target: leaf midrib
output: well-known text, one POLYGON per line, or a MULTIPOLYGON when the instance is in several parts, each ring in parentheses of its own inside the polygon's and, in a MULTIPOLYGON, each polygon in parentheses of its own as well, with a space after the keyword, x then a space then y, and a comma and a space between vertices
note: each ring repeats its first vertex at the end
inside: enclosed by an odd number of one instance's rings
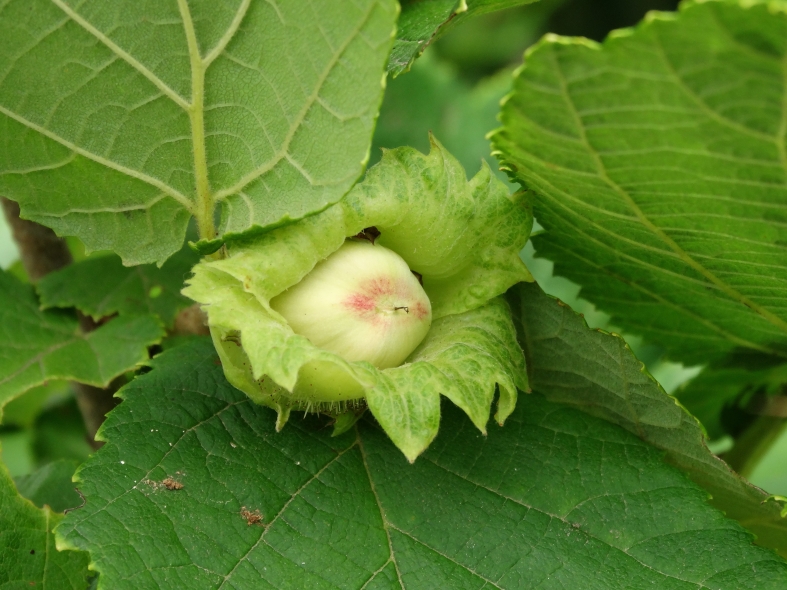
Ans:
MULTIPOLYGON (((377 5, 372 2, 363 18, 336 50, 318 80, 313 91, 291 125, 283 142, 271 159, 244 176, 231 187, 212 192, 209 179, 204 120, 205 75, 208 68, 224 51, 243 21, 252 0, 243 0, 227 30, 204 58, 200 53, 195 30, 187 0, 177 0, 184 28, 191 70, 192 94, 190 103, 143 64, 115 43, 62 0, 50 0, 70 18, 152 83, 167 97, 188 114, 192 135, 196 197, 193 201, 166 183, 137 171, 129 169, 85 150, 11 113, 0 107, 0 113, 6 114, 74 151, 103 165, 153 185, 178 202, 196 218, 200 238, 213 239, 216 235, 214 216, 215 204, 230 196, 239 193, 246 187, 286 158, 311 184, 315 184, 290 156, 288 151, 291 143, 310 109, 319 98, 321 88, 345 51, 369 20, 377 5)), ((278 8, 272 3, 273 8, 278 12, 278 8)))
MULTIPOLYGON (((22 124, 60 143, 71 150, 109 168, 152 185, 174 199, 197 218, 201 236, 209 238, 214 237, 213 220, 214 202, 209 183, 204 124, 204 88, 205 72, 212 62, 222 53, 242 22, 250 4, 250 0, 242 1, 229 27, 205 58, 200 55, 194 28, 186 0, 178 0, 186 36, 191 69, 192 85, 192 95, 190 103, 142 63, 123 49, 62 0, 50 0, 72 20, 147 79, 167 97, 188 114, 192 131, 192 147, 194 154, 194 170, 197 193, 194 201, 162 181, 87 151, 47 130, 0 106, 0 112, 16 120, 22 124)), ((152 203, 145 203, 148 209, 152 203)))
POLYGON ((361 438, 359 429, 355 425, 356 439, 353 446, 358 446, 364 470, 368 480, 372 494, 373 495, 386 536, 389 553, 389 558, 367 581, 364 585, 365 588, 388 563, 392 563, 394 567, 400 587, 405 588, 394 552, 389 529, 390 524, 387 518, 375 486, 374 481, 369 468, 366 452, 361 438))
MULTIPOLYGON (((528 504, 516 499, 497 490, 492 489, 477 480, 472 479, 469 475, 461 476, 434 460, 426 457, 424 459, 449 474, 460 478, 516 505, 532 510, 559 521, 566 525, 575 524, 565 518, 528 504)), ((698 584, 700 589, 709 588, 702 582, 697 582, 687 579, 680 578, 657 569, 632 555, 625 549, 611 544, 604 539, 580 527, 577 531, 586 536, 597 541, 612 550, 623 554, 644 568, 668 579, 672 579, 684 582, 698 584)), ((641 491, 641 493, 658 491, 665 489, 687 489, 680 486, 673 485, 641 491)), ((457 564, 485 580, 487 579, 465 566, 457 564)), ((437 552, 434 548, 430 547, 425 543, 416 539, 408 534, 412 538, 430 549, 437 552)), ((706 529, 689 529, 681 532, 688 533, 706 529)), ((728 570, 714 572, 715 576, 728 570)), ((651 538, 649 537, 638 542, 642 542, 651 538)), ((594 499, 589 498, 582 502, 594 499)), ((628 495, 620 493, 615 495, 628 495)))
MULTIPOLYGON (((477 577, 496 588, 501 588, 498 584, 452 558, 442 553, 435 548, 398 527, 388 520, 381 502, 376 491, 373 477, 369 466, 360 431, 356 425, 356 440, 347 450, 359 446, 361 457, 371 490, 374 496, 388 540, 390 553, 390 558, 380 569, 390 562, 394 562, 400 584, 404 587, 395 558, 388 528, 393 529, 455 564, 459 567, 477 577)), ((568 525, 572 524, 569 520, 556 514, 551 513, 504 494, 498 490, 494 490, 479 481, 473 479, 466 475, 461 475, 442 465, 438 461, 422 454, 421 459, 430 463, 439 469, 451 475, 481 488, 496 496, 528 509, 533 510, 568 525)), ((622 553, 644 568, 666 578, 686 582, 699 584, 699 588, 708 588, 703 582, 696 582, 671 575, 643 562, 623 549, 612 544, 580 527, 579 532, 611 549, 622 553)), ((641 491, 646 492, 678 487, 668 486, 664 488, 659 488, 641 491)), ((587 498, 582 503, 592 500, 594 498, 587 498)), ((581 503, 572 509, 576 509, 581 503)), ((681 532, 693 532, 689 530, 681 532)))

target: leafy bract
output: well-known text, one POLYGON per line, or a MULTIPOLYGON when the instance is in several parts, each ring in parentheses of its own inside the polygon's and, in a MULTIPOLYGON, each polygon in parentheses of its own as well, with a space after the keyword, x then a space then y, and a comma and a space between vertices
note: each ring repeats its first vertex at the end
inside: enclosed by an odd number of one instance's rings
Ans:
POLYGON ((529 233, 532 217, 518 196, 511 197, 505 185, 494 178, 487 165, 468 183, 461 165, 434 140, 429 156, 410 148, 392 149, 340 203, 321 213, 231 248, 227 259, 199 264, 184 294, 203 304, 229 380, 259 402, 277 409, 282 426, 291 408, 326 410, 341 414, 341 409, 321 406, 310 384, 312 372, 331 373, 338 400, 351 401, 366 396, 372 412, 412 461, 434 438, 440 420, 440 392, 465 409, 483 431, 497 381, 502 392, 497 417, 501 423, 513 408, 517 387, 525 390, 524 365, 506 303, 495 298, 519 281, 531 279, 518 254, 529 233), (284 319, 270 307, 269 300, 299 282, 315 265, 341 246, 345 239, 372 225, 382 233, 376 241, 398 253, 423 279, 423 286, 431 302, 434 325, 423 344, 398 368, 379 371, 367 362, 348 362, 337 355, 314 346, 304 336, 296 335, 284 319))
POLYGON ((36 286, 44 309, 56 307, 64 308, 75 307, 95 320, 115 314, 150 314, 159 317, 165 325, 171 326, 179 310, 190 305, 190 301, 180 294, 185 278, 198 258, 191 249, 185 248, 159 268, 154 265, 124 267, 119 258, 113 255, 93 257, 70 265, 41 279, 36 286))
POLYGON ((525 350, 531 388, 552 402, 569 405, 619 425, 666 453, 667 460, 687 473, 691 479, 712 494, 711 503, 755 533, 759 544, 779 550, 782 555, 787 555, 787 519, 780 516, 778 505, 773 502, 763 503, 768 495, 747 482, 707 449, 700 426, 646 371, 621 337, 588 328, 582 317, 560 302, 545 295, 536 284, 518 286, 512 293, 512 306, 521 328, 522 343, 525 350))
POLYGON ((163 330, 159 322, 150 315, 134 315, 115 318, 92 332, 84 333, 80 332, 77 318, 72 313, 40 310, 32 286, 23 284, 7 273, 0 272, 0 326, 2 330, 0 341, 0 412, 5 403, 29 389, 53 379, 73 380, 100 387, 107 386, 112 379, 148 359, 147 347, 158 342, 163 336, 163 330))
POLYGON ((357 2, 274 2, 183 0, 146 4, 133 1, 13 0, 0 8, 0 193, 20 202, 23 216, 51 227, 60 234, 78 235, 90 250, 113 249, 127 265, 164 260, 180 248, 190 217, 195 215, 202 239, 214 238, 214 206, 223 204, 219 232, 227 234, 274 225, 318 211, 341 198, 362 172, 382 92, 382 82, 397 11, 395 0, 361 0, 357 2))
POLYGON ((388 70, 396 75, 408 70, 415 59, 425 50, 427 46, 446 32, 449 28, 471 17, 530 3, 537 0, 402 0, 396 40, 389 59, 388 70))
POLYGON ((62 515, 53 512, 47 506, 41 510, 19 495, 5 465, 0 462, 0 587, 12 589, 33 587, 45 590, 84 590, 88 584, 88 555, 81 552, 60 552, 56 550, 53 529, 62 520, 62 515))
POLYGON ((529 51, 500 117, 504 126, 492 140, 510 174, 534 191, 535 216, 547 231, 533 240, 538 253, 556 262, 556 272, 582 285, 582 296, 612 315, 614 324, 664 347, 673 358, 695 365, 719 359, 740 348, 787 357, 787 179, 787 160, 784 62, 787 57, 787 11, 783 3, 725 0, 683 3, 678 14, 653 13, 635 29, 615 32, 601 46, 587 40, 549 37, 529 51))
POLYGON ((464 410, 484 435, 497 383, 499 392, 498 407, 495 418, 501 425, 515 408, 518 389, 527 390, 526 370, 521 351, 518 346, 508 307, 501 298, 497 298, 479 308, 463 313, 447 316, 434 322, 426 338, 402 366, 381 371, 375 375, 374 385, 366 391, 366 401, 372 413, 394 442, 412 462, 438 433, 440 413, 440 393, 464 410))
POLYGON ((532 395, 521 401, 504 428, 492 427, 485 438, 448 403, 440 436, 417 464, 409 465, 378 427, 362 419, 352 431, 334 439, 314 415, 277 434, 270 410, 257 405, 225 382, 211 343, 205 340, 167 351, 153 361, 153 369, 120 391, 125 401, 110 415, 101 432, 108 442, 76 474, 87 505, 69 513, 57 531, 58 547, 88 549, 102 589, 141 590, 175 587, 247 590, 263 588, 324 589, 396 588, 424 590, 486 587, 603 590, 631 588, 685 589, 694 588, 782 590, 787 564, 771 552, 751 545, 751 535, 705 503, 707 495, 661 459, 659 452, 617 426, 532 395))

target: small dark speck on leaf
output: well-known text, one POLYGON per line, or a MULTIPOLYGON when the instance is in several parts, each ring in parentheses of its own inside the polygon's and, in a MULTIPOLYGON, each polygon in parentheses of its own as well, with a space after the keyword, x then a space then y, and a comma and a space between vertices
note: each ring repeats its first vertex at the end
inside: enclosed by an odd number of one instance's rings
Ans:
POLYGON ((248 510, 245 506, 241 508, 240 514, 246 521, 249 526, 256 524, 261 524, 263 519, 262 515, 258 509, 253 511, 248 510))
POLYGON ((35 549, 31 549, 30 551, 30 555, 35 555, 35 549))

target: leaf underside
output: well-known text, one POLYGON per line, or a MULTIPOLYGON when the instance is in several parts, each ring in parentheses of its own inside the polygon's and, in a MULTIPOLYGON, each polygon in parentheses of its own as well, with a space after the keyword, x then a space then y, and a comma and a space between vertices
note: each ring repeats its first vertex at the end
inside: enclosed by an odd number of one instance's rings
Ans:
POLYGON ((619 425, 665 453, 667 460, 688 474, 691 479, 711 494, 711 503, 755 533, 759 544, 775 549, 787 557, 787 519, 780 516, 778 505, 773 502, 763 503, 768 495, 733 472, 722 460, 710 453, 704 442, 703 433, 698 423, 649 375, 621 337, 588 328, 583 318, 564 304, 548 296, 535 284, 521 284, 512 293, 512 308, 522 329, 521 340, 526 354, 530 384, 534 391, 544 395, 551 402, 571 406, 619 425))
POLYGON ((337 439, 315 418, 292 422, 282 433, 275 434, 271 410, 258 406, 225 382, 211 343, 206 339, 167 352, 153 360, 154 369, 122 389, 123 402, 109 417, 101 432, 108 443, 77 472, 87 505, 69 513, 57 531, 59 547, 90 549, 100 588, 144 590, 171 587, 235 589, 282 588, 526 588, 610 590, 635 587, 742 589, 781 589, 787 564, 771 552, 751 546, 749 534, 706 504, 706 494, 661 460, 658 452, 620 428, 534 395, 521 402, 505 428, 493 427, 485 438, 457 411, 446 405, 442 433, 424 456, 411 466, 378 428, 364 421, 337 439))
POLYGON ((708 363, 741 349, 787 358, 787 84, 787 11, 781 3, 725 1, 684 2, 679 13, 652 13, 636 29, 614 32, 602 46, 583 39, 548 37, 529 51, 500 117, 504 126, 492 139, 505 168, 534 192, 534 214, 547 231, 533 240, 538 254, 556 262, 556 272, 582 285, 582 295, 613 316, 614 324, 664 347, 673 358, 692 364, 708 363))
POLYGON ((90 250, 112 249, 128 264, 162 262, 180 248, 190 217, 196 216, 202 239, 213 239, 213 210, 221 203, 220 234, 276 225, 320 210, 341 198, 362 172, 382 94, 382 75, 392 39, 396 10, 394 0, 364 0, 339 6, 328 2, 252 2, 248 0, 184 0, 148 3, 120 0, 109 4, 100 0, 14 0, 0 6, 0 193, 20 202, 23 216, 53 228, 60 235, 78 235, 90 250), (342 150, 335 150, 335 137, 342 137, 342 150))
POLYGON ((147 347, 160 341, 164 333, 159 321, 151 315, 133 315, 115 318, 97 329, 86 334, 80 331, 78 321, 74 314, 61 311, 41 311, 32 286, 23 284, 9 274, 0 272, 0 324, 2 331, 0 342, 0 418, 3 404, 29 389, 51 380, 61 379, 72 380, 100 387, 106 386, 114 378, 148 359, 147 347))

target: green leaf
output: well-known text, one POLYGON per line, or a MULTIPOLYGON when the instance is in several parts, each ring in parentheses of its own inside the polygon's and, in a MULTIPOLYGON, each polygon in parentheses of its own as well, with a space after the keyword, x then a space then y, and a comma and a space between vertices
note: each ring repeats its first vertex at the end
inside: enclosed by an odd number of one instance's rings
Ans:
POLYGON ((36 286, 43 309, 58 307, 62 308, 75 307, 96 320, 115 314, 156 315, 167 326, 172 326, 178 311, 190 305, 190 301, 179 293, 191 268, 200 259, 188 246, 165 263, 161 268, 151 265, 128 267, 123 266, 119 257, 113 255, 91 258, 70 265, 41 279, 36 286))
POLYGON ((416 464, 410 466, 379 428, 363 420, 342 437, 333 438, 314 416, 276 434, 270 410, 256 405, 225 382, 211 343, 202 340, 167 352, 153 360, 153 369, 120 391, 125 401, 111 413, 101 432, 109 442, 77 472, 86 507, 69 513, 57 532, 60 545, 89 550, 102 588, 143 590, 169 587, 254 589, 263 588, 394 588, 419 589, 487 587, 604 590, 631 588, 685 589, 696 588, 780 590, 787 575, 787 563, 769 551, 751 546, 751 535, 705 503, 707 495, 660 459, 660 453, 615 425, 531 395, 522 400, 504 428, 493 427, 483 438, 460 412, 447 405, 440 437, 416 464), (167 489, 167 477, 183 485, 181 489, 167 489))
POLYGON ((335 382, 345 388, 343 399, 356 399, 367 395, 372 412, 411 460, 426 448, 438 430, 440 392, 465 408, 481 430, 486 422, 496 381, 503 391, 497 417, 502 422, 512 409, 517 387, 525 388, 524 368, 506 303, 492 301, 515 283, 531 278, 517 254, 526 241, 533 218, 518 196, 511 196, 503 183, 495 179, 487 165, 468 183, 461 165, 434 140, 429 156, 410 148, 392 149, 340 203, 317 215, 270 232, 230 250, 228 259, 197 265, 184 293, 205 306, 215 343, 221 354, 228 380, 258 401, 277 409, 283 426, 290 408, 318 409, 307 376, 312 370, 331 371, 335 382), (296 283, 350 237, 373 225, 381 232, 377 242, 395 251, 423 278, 423 285, 432 305, 433 333, 401 368, 381 371, 364 362, 347 362, 336 354, 317 348, 302 336, 296 334, 281 316, 270 308, 268 301, 296 283), (449 368, 462 360, 467 369, 449 368), (474 354, 467 354, 467 345, 478 347, 474 354), (447 374, 463 380, 454 382, 447 374))
POLYGON ((42 508, 46 505, 56 512, 61 512, 78 507, 83 503, 81 498, 74 488, 72 477, 77 467, 77 461, 57 460, 41 467, 29 474, 16 478, 15 483, 19 494, 33 502, 37 507, 42 508))
POLYGON ((76 400, 72 397, 64 403, 44 411, 37 419, 33 431, 34 436, 32 444, 37 466, 63 459, 72 462, 83 463, 94 450, 88 442, 88 437, 84 421, 76 400))
POLYGON ((397 4, 392 0, 326 3, 183 0, 142 4, 129 0, 115 2, 63 0, 14 0, 0 7, 0 137, 0 192, 21 203, 23 217, 48 225, 60 234, 78 235, 90 250, 112 249, 128 264, 162 262, 180 247, 191 215, 196 217, 202 239, 214 238, 213 209, 221 203, 221 234, 273 226, 318 211, 337 201, 362 173, 381 96, 383 74, 393 35, 397 4))
POLYGON ((531 388, 553 402, 566 404, 619 425, 666 453, 667 460, 687 473, 692 480, 712 494, 711 503, 755 533, 759 544, 776 549, 787 557, 787 519, 782 518, 775 503, 762 504, 768 494, 746 482, 706 448, 701 427, 646 371, 621 337, 588 328, 583 318, 564 304, 544 294, 536 284, 518 286, 514 293, 512 308, 520 323, 531 388))
MULTIPOLYGON (((401 76, 389 81, 375 131, 371 159, 373 163, 378 162, 383 151, 378 148, 393 148, 406 145, 424 151, 429 149, 429 131, 438 137, 446 149, 457 158, 469 175, 476 174, 484 158, 493 169, 497 169, 497 162, 490 154, 490 144, 485 135, 496 127, 500 101, 511 88, 511 71, 505 70, 482 80, 472 87, 448 64, 439 60, 430 52, 421 57, 413 66, 407 76, 401 76)), ((497 172, 499 178, 508 180, 503 173, 497 172)))
POLYGON ((735 408, 745 408, 751 404, 765 404, 768 396, 778 394, 787 380, 787 364, 780 364, 776 366, 755 368, 751 358, 742 359, 726 359, 718 364, 707 367, 676 394, 681 403, 703 424, 708 436, 711 440, 719 438, 727 434, 738 435, 755 416, 745 410, 730 412, 729 418, 738 422, 724 425, 724 418, 722 414, 726 407, 735 408))
POLYGON ((787 273, 783 272, 787 248, 787 125, 785 63, 787 56, 787 10, 784 3, 725 0, 682 3, 680 13, 652 13, 636 29, 614 32, 602 46, 587 40, 549 37, 529 51, 500 117, 504 126, 492 139, 510 173, 536 193, 532 200, 536 217, 547 231, 533 240, 538 253, 556 262, 556 272, 582 285, 581 295, 612 315, 614 324, 665 348, 673 358, 694 365, 720 359, 739 348, 787 357, 787 273))
POLYGON ((32 429, 4 429, 0 431, 0 460, 5 466, 11 476, 16 477, 32 472, 35 468, 36 457, 34 455, 33 443, 34 433, 32 429))
POLYGON ((38 588, 45 590, 84 590, 88 583, 88 557, 86 553, 69 551, 61 552, 56 550, 53 530, 63 517, 48 508, 40 510, 29 501, 18 495, 6 467, 0 461, 0 587, 9 589, 38 588))
POLYGON ((164 330, 153 316, 126 316, 113 319, 94 331, 84 334, 79 330, 78 321, 72 314, 59 311, 40 311, 32 286, 23 284, 7 273, 0 272, 0 325, 3 331, 0 343, 0 413, 4 404, 29 389, 43 384, 52 379, 73 380, 100 387, 107 386, 112 379, 134 367, 148 358, 147 347, 160 341, 164 330))
POLYGON ((388 63, 388 69, 395 76, 407 71, 418 56, 434 41, 447 31, 450 27, 470 18, 495 11, 530 3, 537 0, 402 0, 396 39, 388 63))
POLYGON ((47 382, 43 385, 29 389, 23 394, 10 401, 2 408, 2 425, 15 425, 23 427, 31 427, 36 419, 47 406, 55 404, 72 395, 71 387, 67 381, 52 380, 47 382))

